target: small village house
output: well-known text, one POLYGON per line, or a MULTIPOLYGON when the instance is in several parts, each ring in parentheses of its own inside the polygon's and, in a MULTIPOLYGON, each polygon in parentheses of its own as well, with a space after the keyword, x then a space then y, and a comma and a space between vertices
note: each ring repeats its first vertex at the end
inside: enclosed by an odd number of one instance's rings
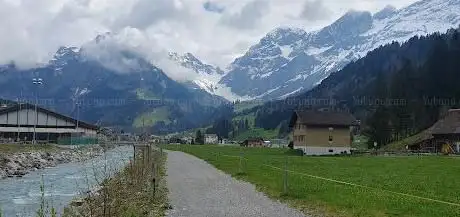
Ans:
POLYGON ((264 147, 265 143, 265 142, 263 138, 251 138, 244 140, 241 144, 241 146, 248 147, 264 147))
POLYGON ((356 122, 355 118, 349 113, 333 111, 318 111, 309 110, 305 111, 296 111, 292 114, 289 126, 292 128, 294 149, 302 149, 306 155, 322 155, 347 154, 351 152, 352 132, 353 126, 356 122))
POLYGON ((217 144, 218 142, 218 136, 215 134, 205 134, 204 139, 204 143, 207 144, 217 144))
POLYGON ((194 140, 195 139, 191 136, 184 136, 180 139, 186 144, 192 144, 194 140))
POLYGON ((225 138, 222 138, 219 142, 219 144, 229 144, 229 140, 225 138))
POLYGON ((445 115, 432 126, 426 130, 415 136, 415 138, 412 142, 412 144, 408 144, 408 149, 421 152, 442 153, 448 154, 451 153, 460 153, 460 109, 450 109, 445 115))
POLYGON ((289 140, 283 139, 275 139, 271 140, 271 147, 278 148, 283 148, 287 147, 289 142, 287 141, 289 140))

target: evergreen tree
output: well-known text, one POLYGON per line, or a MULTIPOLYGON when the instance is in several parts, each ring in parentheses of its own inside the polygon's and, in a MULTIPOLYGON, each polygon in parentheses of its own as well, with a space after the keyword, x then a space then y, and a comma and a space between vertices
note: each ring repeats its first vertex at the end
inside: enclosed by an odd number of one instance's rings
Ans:
POLYGON ((374 142, 377 142, 377 148, 379 148, 385 145, 390 141, 391 137, 391 130, 389 122, 389 115, 388 110, 385 106, 381 106, 379 107, 378 107, 374 114, 371 116, 367 122, 368 124, 368 129, 366 133, 369 138, 368 143, 368 147, 370 148, 374 148, 374 142))
POLYGON ((202 130, 198 130, 196 133, 195 140, 195 144, 204 144, 204 136, 201 131, 202 130))

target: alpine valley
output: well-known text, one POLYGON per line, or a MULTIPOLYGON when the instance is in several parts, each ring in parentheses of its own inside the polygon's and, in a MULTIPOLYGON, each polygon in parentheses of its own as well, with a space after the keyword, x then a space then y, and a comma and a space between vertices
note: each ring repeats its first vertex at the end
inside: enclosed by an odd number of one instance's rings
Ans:
MULTIPOLYGON (((389 6, 374 14, 364 11, 350 11, 331 24, 317 31, 308 32, 302 29, 282 27, 273 30, 264 36, 243 55, 237 58, 225 68, 216 67, 201 60, 190 53, 181 54, 174 52, 166 52, 163 57, 174 69, 158 64, 143 52, 125 44, 112 40, 114 36, 110 34, 101 35, 80 47, 62 47, 55 53, 54 58, 44 65, 26 69, 19 68, 13 63, 0 66, 0 98, 11 100, 23 99, 34 100, 37 95, 42 106, 73 116, 80 115, 80 119, 108 126, 119 126, 131 128, 149 127, 159 133, 166 133, 206 126, 232 113, 234 109, 228 101, 247 100, 267 101, 283 99, 304 93, 319 85, 331 74, 341 70, 350 63, 356 63, 370 52, 393 42, 403 43, 415 36, 423 36, 436 32, 444 33, 450 28, 457 28, 460 24, 460 0, 422 0, 399 10, 389 6), (44 80, 42 85, 34 85, 31 80, 38 77, 44 80), (169 75, 184 73, 181 80, 169 75)), ((342 72, 343 79, 349 79, 342 72)), ((261 123, 261 127, 268 127, 261 123)))

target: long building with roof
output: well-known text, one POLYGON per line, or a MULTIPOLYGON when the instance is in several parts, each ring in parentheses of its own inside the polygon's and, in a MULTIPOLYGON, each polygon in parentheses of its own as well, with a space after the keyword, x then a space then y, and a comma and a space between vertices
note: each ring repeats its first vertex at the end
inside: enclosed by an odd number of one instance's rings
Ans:
POLYGON ((84 122, 55 112, 41 107, 35 107, 35 105, 26 103, 22 104, 16 103, 14 104, 6 104, 0 105, 0 139, 8 141, 32 141, 34 137, 34 131, 36 141, 57 143, 60 141, 74 137, 97 138, 98 126, 84 122))

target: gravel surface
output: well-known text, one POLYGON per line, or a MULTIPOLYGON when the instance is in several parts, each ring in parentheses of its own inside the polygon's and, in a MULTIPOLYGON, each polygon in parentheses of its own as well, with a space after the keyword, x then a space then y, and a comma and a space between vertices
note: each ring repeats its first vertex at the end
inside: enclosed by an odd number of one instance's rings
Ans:
POLYGON ((248 183, 237 180, 226 174, 218 170, 206 162, 191 155, 180 152, 168 152, 167 165, 167 181, 168 185, 170 202, 174 209, 168 211, 167 216, 172 217, 219 217, 223 216, 236 217, 302 217, 306 216, 294 209, 290 208, 286 205, 272 200, 265 196, 263 193, 257 192, 254 186, 248 183))

